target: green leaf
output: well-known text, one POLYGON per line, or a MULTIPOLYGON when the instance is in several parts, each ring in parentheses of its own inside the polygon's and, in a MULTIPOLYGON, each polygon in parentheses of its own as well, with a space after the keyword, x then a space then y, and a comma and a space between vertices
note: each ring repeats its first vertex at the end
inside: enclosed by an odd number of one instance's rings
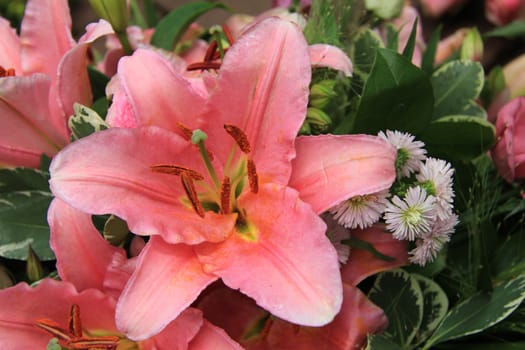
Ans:
POLYGON ((386 261, 394 261, 395 259, 389 256, 383 254, 376 249, 375 248, 372 244, 366 241, 359 239, 355 237, 351 237, 347 240, 342 241, 343 244, 347 244, 352 248, 356 248, 368 251, 370 253, 375 257, 386 261))
POLYGON ((473 159, 490 149, 494 142, 495 138, 495 127, 489 122, 483 119, 477 117, 458 115, 453 116, 447 116, 431 122, 423 132, 418 137, 425 142, 428 152, 434 156, 448 159, 467 160, 473 159))
POLYGON ((446 64, 432 74, 431 81, 434 92, 435 103, 434 104, 434 119, 450 115, 465 114, 465 111, 479 95, 484 83, 484 74, 482 66, 478 62, 455 60, 446 64))
POLYGON ((383 47, 383 44, 381 39, 376 32, 368 29, 362 31, 356 36, 351 55, 354 70, 354 74, 362 75, 364 76, 368 75, 372 68, 374 63, 377 49, 383 47))
POLYGON ((440 286, 431 279, 415 274, 410 275, 417 280, 423 295, 423 318, 417 334, 417 343, 420 344, 432 334, 446 314, 449 306, 449 302, 446 294, 440 286))
POLYGON ((490 266, 492 274, 499 280, 506 280, 518 275, 525 274, 525 236, 518 233, 516 234, 506 236, 505 240, 502 244, 498 246, 493 256, 490 266))
POLYGON ((172 11, 161 20, 156 27, 154 34, 151 40, 151 45, 170 51, 172 51, 175 45, 179 40, 190 24, 194 22, 198 17, 211 10, 219 8, 223 9, 227 9, 227 7, 220 3, 214 3, 201 1, 182 5, 172 11))
POLYGON ((28 246, 30 245, 42 261, 53 260, 55 257, 49 246, 49 228, 47 222, 47 210, 52 199, 52 195, 50 193, 38 191, 24 191, 20 192, 4 193, 0 194, 0 256, 11 259, 24 260, 27 258, 27 254, 28 246))
POLYGON ((434 63, 438 45, 440 40, 442 25, 439 25, 434 31, 430 39, 427 44, 426 48, 423 54, 421 67, 423 71, 430 75, 434 69, 434 63))
POLYGON ((462 113, 464 115, 476 117, 487 120, 487 114, 486 110, 477 103, 474 101, 469 101, 469 102, 465 107, 462 113))
POLYGON ((49 179, 49 173, 30 168, 5 168, 0 170, 0 193, 18 191, 33 190, 50 192, 48 183, 49 179))
POLYGON ((402 53, 402 55, 411 61, 413 56, 414 51, 416 42, 416 38, 417 30, 418 19, 416 18, 414 21, 409 38, 402 53))
POLYGON ((92 66, 88 66, 88 76, 90 81, 93 97, 93 101, 106 96, 105 90, 107 85, 109 81, 109 77, 104 74, 92 66))
POLYGON ((404 0, 365 0, 365 5, 367 9, 375 13, 379 18, 384 19, 390 19, 398 17, 401 13, 404 4, 404 0))
POLYGON ((304 30, 304 34, 306 39, 309 44, 314 44, 319 43, 328 44, 341 47, 341 44, 339 38, 339 28, 337 19, 334 11, 333 4, 329 1, 316 1, 312 3, 309 17, 304 30))
POLYGON ((401 347, 390 340, 386 336, 382 335, 369 335, 367 346, 366 346, 365 350, 402 350, 402 348, 401 347))
POLYGON ((426 345, 427 349, 431 345, 477 333, 478 333, 503 320, 509 315, 518 307, 525 297, 525 274, 519 277, 495 287, 492 293, 479 293, 452 308, 426 345))
POLYGON ((109 127, 101 117, 93 110, 87 107, 77 103, 74 103, 74 115, 70 117, 68 124, 72 132, 71 136, 72 140, 77 140, 92 134, 92 133, 108 129, 109 127))
POLYGON ((507 25, 493 30, 484 34, 483 37, 503 37, 507 38, 520 37, 525 36, 525 20, 517 20, 507 25))
POLYGON ((397 51, 399 44, 399 33, 395 26, 391 23, 386 23, 385 27, 386 35, 386 48, 391 49, 389 50, 397 51))
POLYGON ((428 76, 404 57, 388 49, 378 49, 376 59, 372 69, 365 84, 362 96, 355 119, 353 132, 361 132, 374 134, 381 130, 387 129, 405 131, 415 134, 426 127, 432 116, 432 111, 434 103, 432 89, 428 76))
POLYGON ((506 85, 505 77, 501 66, 495 66, 490 72, 486 78, 485 83, 483 89, 481 93, 481 98, 486 106, 490 105, 498 94, 502 92, 505 89, 506 85))
POLYGON ((370 300, 383 309, 389 320, 389 325, 384 335, 403 348, 408 347, 416 335, 423 318, 423 296, 418 281, 405 271, 400 269, 396 269, 379 274, 368 296, 370 300))

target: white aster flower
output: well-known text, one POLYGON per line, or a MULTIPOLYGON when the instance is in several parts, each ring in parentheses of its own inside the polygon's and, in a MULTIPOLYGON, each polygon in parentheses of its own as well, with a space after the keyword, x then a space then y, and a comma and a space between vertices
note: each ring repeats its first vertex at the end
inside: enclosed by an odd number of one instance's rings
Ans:
POLYGON ((412 241, 417 238, 421 237, 426 233, 430 232, 432 226, 436 220, 435 218, 436 214, 435 197, 427 194, 423 188, 418 186, 409 188, 403 201, 398 196, 394 196, 391 201, 386 207, 384 217, 388 230, 393 233, 393 237, 400 240, 408 240, 412 241))
POLYGON ((338 204, 329 210, 333 215, 335 219, 342 225, 347 228, 353 229, 358 227, 362 229, 367 228, 379 220, 385 209, 388 202, 387 197, 389 194, 389 190, 382 191, 366 195, 358 196, 353 197, 338 204))
POLYGON ((453 188, 453 179, 454 169, 452 168, 450 163, 440 159, 431 158, 429 157, 421 167, 418 174, 416 175, 416 179, 426 188, 429 193, 436 197, 437 213, 438 219, 445 220, 452 214, 454 193, 453 188))
POLYGON ((422 163, 422 161, 426 159, 426 151, 424 148, 425 144, 421 141, 414 141, 415 137, 408 133, 397 131, 386 130, 386 134, 382 131, 377 134, 380 137, 397 149, 396 166, 397 178, 405 177, 409 177, 411 173, 417 171, 422 163))
POLYGON ((455 227, 459 221, 457 215, 452 213, 448 219, 444 220, 437 220, 433 226, 431 231, 423 236, 421 239, 416 240, 416 248, 415 248, 409 252, 409 261, 422 266, 429 262, 433 261, 446 242, 450 242, 450 234, 454 232, 455 227))
POLYGON ((338 257, 339 262, 343 265, 347 263, 350 255, 350 246, 342 242, 351 238, 350 230, 345 228, 337 223, 332 216, 326 213, 321 216, 327 225, 326 235, 336 250, 338 257))

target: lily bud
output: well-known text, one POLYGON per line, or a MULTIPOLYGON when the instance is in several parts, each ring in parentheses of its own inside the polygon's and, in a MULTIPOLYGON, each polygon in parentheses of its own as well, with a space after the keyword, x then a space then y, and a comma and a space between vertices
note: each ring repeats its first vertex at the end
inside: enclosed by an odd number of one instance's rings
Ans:
POLYGON ((328 129, 332 123, 331 118, 323 111, 317 108, 310 107, 307 109, 307 113, 306 122, 315 130, 320 131, 324 131, 328 129))
POLYGON ((330 101, 333 97, 337 95, 334 90, 336 84, 336 80, 330 80, 326 79, 312 85, 310 89, 310 93, 309 104, 313 107, 320 109, 324 108, 330 101))
POLYGON ((128 13, 127 9, 126 0, 89 0, 90 4, 97 14, 97 15, 106 20, 111 24, 116 33, 124 33, 128 25, 128 13))
POLYGON ((104 238, 114 246, 122 246, 129 232, 128 226, 126 222, 118 217, 113 215, 111 215, 104 225, 103 234, 104 238))
POLYGON ((2 265, 0 265, 0 289, 4 289, 14 285, 14 280, 11 273, 10 272, 7 268, 2 265))
POLYGON ((44 270, 39 258, 30 245, 28 247, 28 251, 26 268, 26 272, 28 279, 32 282, 34 282, 44 278, 44 270))
POLYGON ((461 59, 468 59, 476 61, 480 61, 483 55, 483 42, 480 34, 476 27, 468 29, 464 38, 461 48, 460 55, 461 59))

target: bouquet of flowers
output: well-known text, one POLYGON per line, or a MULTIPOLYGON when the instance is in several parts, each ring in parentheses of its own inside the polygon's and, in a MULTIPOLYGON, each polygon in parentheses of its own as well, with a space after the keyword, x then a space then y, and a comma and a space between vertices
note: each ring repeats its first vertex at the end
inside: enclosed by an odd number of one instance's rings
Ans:
POLYGON ((0 3, 0 119, 0 349, 370 349, 517 349, 525 346, 525 235, 525 138, 525 94, 521 52, 507 53, 504 48, 523 44, 518 38, 525 34, 525 1, 340 0, 276 1, 265 12, 249 17, 219 2, 195 1, 167 10, 150 0, 89 0, 90 5, 99 18, 78 35, 71 34, 75 19, 66 0, 13 0, 0 3), (208 27, 199 23, 200 17, 210 11, 228 14, 227 19, 208 27), (469 26, 458 27, 457 18, 468 18, 469 26))

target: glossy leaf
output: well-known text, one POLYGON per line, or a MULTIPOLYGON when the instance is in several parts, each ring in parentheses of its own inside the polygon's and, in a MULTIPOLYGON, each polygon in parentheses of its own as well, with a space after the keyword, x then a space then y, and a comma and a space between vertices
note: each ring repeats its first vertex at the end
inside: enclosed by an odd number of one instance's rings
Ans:
POLYGON ((50 192, 48 183, 49 177, 48 173, 36 169, 28 168, 5 168, 0 170, 0 193, 17 191, 34 190, 50 192))
POLYGON ((407 347, 415 337, 421 324, 423 317, 423 311, 424 303, 422 291, 417 280, 408 273, 401 269, 397 269, 379 274, 368 296, 370 300, 383 309, 389 320, 389 325, 384 335, 403 348, 407 347))
POLYGON ((449 115, 466 114, 465 112, 473 101, 479 96, 484 83, 484 74, 482 66, 478 62, 454 60, 446 64, 432 74, 431 81, 435 99, 434 106, 434 119, 449 115))
POLYGON ((11 259, 24 260, 27 258, 28 245, 30 245, 38 256, 43 261, 54 259, 54 255, 49 246, 49 228, 47 222, 47 210, 52 198, 50 193, 38 191, 21 191, 19 192, 4 193, 0 195, 0 256, 11 259))
POLYGON ((448 340, 455 339, 469 335, 478 333, 501 321, 511 314, 520 304, 525 297, 525 274, 495 287, 492 293, 481 292, 468 299, 451 309, 431 338, 427 343, 427 348, 432 344, 441 343, 448 340))
POLYGON ((434 100, 430 81, 426 74, 404 57, 388 49, 378 49, 376 58, 372 69, 366 81, 354 124, 353 132, 374 133, 387 129, 405 131, 415 134, 424 129, 432 118, 434 100))
POLYGON ((482 118, 462 115, 451 116, 443 117, 430 123, 424 131, 418 136, 426 144, 428 152, 437 157, 449 158, 461 160, 467 160, 475 158, 490 149, 494 142, 495 138, 495 129, 493 125, 482 118))
POLYGON ((354 69, 354 74, 362 75, 366 76, 371 70, 374 64, 377 49, 383 47, 383 44, 381 39, 376 32, 367 29, 362 31, 356 36, 351 54, 351 58, 354 69))
POLYGON ((213 9, 221 8, 226 10, 226 6, 220 3, 214 3, 201 1, 182 5, 172 11, 159 22, 155 29, 154 35, 151 40, 152 45, 162 48, 169 51, 172 51, 175 45, 189 26, 192 23, 200 16, 213 9))

